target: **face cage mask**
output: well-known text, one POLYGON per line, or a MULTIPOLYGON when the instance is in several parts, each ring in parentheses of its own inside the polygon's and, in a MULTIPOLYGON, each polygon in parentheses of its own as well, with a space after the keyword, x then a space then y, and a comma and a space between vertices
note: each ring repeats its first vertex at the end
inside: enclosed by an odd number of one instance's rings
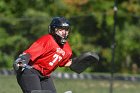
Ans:
POLYGON ((62 37, 59 33, 55 33, 57 42, 60 44, 62 44, 62 45, 66 43, 68 36, 68 35, 63 37, 63 35, 62 37))
POLYGON ((67 36, 65 35, 66 36, 62 36, 58 33, 55 32, 59 29, 64 29, 69 32, 71 29, 68 27, 61 27, 55 28, 51 28, 51 26, 49 26, 49 33, 51 33, 55 39, 57 43, 62 45, 65 44, 68 38, 68 34, 67 36))

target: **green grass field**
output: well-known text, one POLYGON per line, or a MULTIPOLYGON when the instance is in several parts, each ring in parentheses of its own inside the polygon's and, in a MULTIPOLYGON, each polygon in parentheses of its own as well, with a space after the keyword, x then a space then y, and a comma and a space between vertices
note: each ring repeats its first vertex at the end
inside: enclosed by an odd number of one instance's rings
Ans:
MULTIPOLYGON (((109 81, 101 80, 69 80, 55 79, 54 77, 54 82, 56 86, 57 91, 59 92, 57 93, 63 93, 68 90, 70 90, 74 93, 109 93, 110 85, 109 81)), ((18 85, 16 81, 15 76, 1 76, 0 74, 0 93, 22 93, 19 86, 18 85)), ((132 82, 122 81, 124 82, 120 81, 114 81, 114 86, 113 93, 140 93, 140 82, 132 82)))

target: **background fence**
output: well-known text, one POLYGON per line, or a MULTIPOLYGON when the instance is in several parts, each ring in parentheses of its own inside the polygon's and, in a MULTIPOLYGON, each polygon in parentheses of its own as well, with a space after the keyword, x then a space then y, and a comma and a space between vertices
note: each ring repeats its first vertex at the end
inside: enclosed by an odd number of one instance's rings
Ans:
MULTIPOLYGON (((58 72, 53 72, 52 75, 52 77, 60 79, 87 79, 102 80, 110 80, 111 77, 110 74, 95 73, 84 73, 80 74, 74 73, 58 72)), ((140 82, 140 76, 136 75, 132 76, 134 75, 127 75, 119 74, 115 74, 114 76, 114 80, 120 80, 127 81, 138 82, 136 81, 140 82)), ((12 70, 3 69, 1 70, 0 71, 0 75, 3 75, 7 76, 11 75, 15 75, 14 71, 12 70)))

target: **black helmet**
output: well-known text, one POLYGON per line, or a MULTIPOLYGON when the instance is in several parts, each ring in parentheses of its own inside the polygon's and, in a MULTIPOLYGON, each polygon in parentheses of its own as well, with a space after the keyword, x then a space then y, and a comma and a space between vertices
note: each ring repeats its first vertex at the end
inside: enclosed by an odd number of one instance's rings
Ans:
POLYGON ((68 37, 68 36, 63 37, 55 33, 57 27, 58 28, 62 28, 68 30, 66 31, 70 31, 70 23, 66 18, 62 17, 54 17, 51 22, 49 26, 49 33, 53 35, 53 36, 59 44, 64 44, 66 41, 68 37))

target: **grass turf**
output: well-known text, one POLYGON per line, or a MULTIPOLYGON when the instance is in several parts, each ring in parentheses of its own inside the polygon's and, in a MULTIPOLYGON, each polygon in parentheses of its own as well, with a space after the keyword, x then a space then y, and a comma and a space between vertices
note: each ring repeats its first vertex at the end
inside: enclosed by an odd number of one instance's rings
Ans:
MULTIPOLYGON (((54 82, 58 93, 64 93, 66 91, 70 90, 74 93, 109 93, 110 87, 110 82, 105 80, 77 80, 59 79, 54 78, 54 82)), ((4 76, 0 75, 0 93, 22 93, 22 92, 16 81, 16 80, 15 76, 4 76)), ((136 82, 120 81, 114 81, 113 86, 114 84, 113 89, 113 93, 139 93, 140 86, 140 82, 136 82)))

